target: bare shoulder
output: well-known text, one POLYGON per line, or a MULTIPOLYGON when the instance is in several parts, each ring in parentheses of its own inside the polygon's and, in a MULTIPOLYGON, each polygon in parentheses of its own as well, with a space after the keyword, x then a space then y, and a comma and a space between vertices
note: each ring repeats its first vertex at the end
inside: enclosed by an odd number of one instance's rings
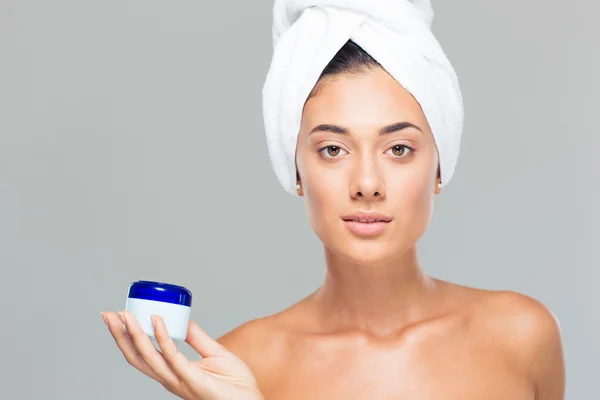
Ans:
POLYGON ((549 343, 560 339, 560 324, 555 314, 545 305, 535 298, 513 291, 486 291, 486 295, 480 304, 479 311, 484 313, 482 319, 487 326, 496 328, 506 336, 507 340, 518 346, 525 345, 529 348, 533 346, 545 345, 549 343))
POLYGON ((490 336, 502 341, 506 346, 516 348, 521 354, 525 354, 529 350, 534 351, 536 347, 547 345, 560 339, 560 326, 556 315, 546 306, 535 298, 513 291, 501 291, 477 289, 462 287, 463 293, 462 300, 463 304, 469 304, 468 308, 471 320, 475 322, 475 326, 488 332, 490 336))
POLYGON ((477 304, 479 311, 495 311, 488 316, 492 318, 497 317, 503 318, 510 317, 521 324, 557 324, 557 320, 552 311, 537 299, 524 294, 513 291, 504 291, 473 289, 478 301, 477 304))
POLYGON ((239 356, 245 355, 257 348, 264 350, 264 346, 268 343, 271 343, 276 335, 274 331, 275 325, 272 317, 262 317, 248 321, 227 332, 216 340, 229 350, 239 356))
POLYGON ((518 292, 505 290, 489 290, 474 288, 447 282, 443 282, 449 293, 447 297, 453 299, 445 303, 450 304, 452 308, 465 311, 464 315, 474 322, 476 327, 488 330, 492 333, 497 332, 508 340, 527 341, 531 344, 560 336, 560 329, 559 322, 555 314, 546 306, 537 299, 518 292))
POLYGON ((559 321, 555 314, 545 305, 535 298, 514 291, 481 291, 480 300, 474 308, 476 320, 481 322, 480 327, 485 330, 494 341, 516 365, 530 379, 538 394, 535 398, 552 399, 562 399, 565 377, 561 330, 559 321))
POLYGON ((280 328, 276 316, 268 316, 250 320, 227 332, 215 340, 245 362, 256 375, 265 375, 270 373, 272 368, 278 365, 277 361, 280 357, 286 346, 285 342, 286 338, 284 331, 280 328))
POLYGON ((229 350, 233 352, 237 349, 243 350, 251 343, 262 338, 265 328, 265 322, 263 318, 258 318, 245 322, 238 326, 227 332, 217 339, 217 341, 229 350))

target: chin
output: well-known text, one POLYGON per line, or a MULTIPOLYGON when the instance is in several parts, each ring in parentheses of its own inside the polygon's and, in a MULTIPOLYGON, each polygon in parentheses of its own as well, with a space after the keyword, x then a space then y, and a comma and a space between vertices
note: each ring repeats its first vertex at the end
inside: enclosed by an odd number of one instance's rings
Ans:
POLYGON ((348 230, 345 225, 340 226, 335 220, 331 223, 330 222, 313 225, 313 229, 325 247, 325 250, 334 256, 342 259, 348 262, 363 265, 371 265, 375 266, 391 262, 399 258, 415 244, 411 239, 415 239, 413 231, 390 226, 391 229, 374 236, 366 236, 362 237, 348 230))
POLYGON ((387 263, 398 257, 403 252, 396 240, 393 244, 389 240, 375 238, 366 240, 357 238, 353 238, 349 240, 337 241, 327 246, 336 256, 344 259, 349 262, 364 265, 372 265, 374 266, 387 263))

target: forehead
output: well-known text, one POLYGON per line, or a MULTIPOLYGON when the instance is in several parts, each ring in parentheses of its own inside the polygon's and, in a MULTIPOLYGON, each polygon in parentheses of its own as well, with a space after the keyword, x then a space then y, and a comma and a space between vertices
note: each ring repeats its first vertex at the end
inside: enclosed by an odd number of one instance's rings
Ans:
POLYGON ((397 81, 381 68, 373 68, 357 74, 341 74, 327 77, 320 83, 315 95, 308 100, 304 107, 302 118, 303 124, 311 124, 327 122, 332 123, 339 122, 349 126, 354 125, 383 125, 388 122, 407 121, 412 122, 427 130, 426 119, 418 103, 410 93, 397 81))

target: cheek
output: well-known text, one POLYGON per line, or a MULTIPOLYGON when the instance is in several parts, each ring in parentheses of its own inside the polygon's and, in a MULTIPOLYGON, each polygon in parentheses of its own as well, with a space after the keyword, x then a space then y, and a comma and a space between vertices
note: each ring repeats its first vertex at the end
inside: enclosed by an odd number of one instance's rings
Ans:
POLYGON ((349 210, 339 210, 340 206, 347 205, 347 198, 348 194, 347 184, 342 175, 322 169, 318 171, 306 171, 304 191, 305 203, 309 220, 316 234, 323 240, 329 230, 327 227, 338 222, 341 215, 349 210))
POLYGON ((415 232, 416 235, 425 230, 430 220, 433 208, 434 193, 433 190, 434 181, 431 179, 430 174, 415 173, 406 175, 403 179, 388 181, 387 197, 393 204, 393 210, 390 210, 401 223, 402 226, 415 232))
POLYGON ((344 190, 344 181, 338 177, 334 177, 325 172, 317 173, 315 172, 315 176, 307 176, 306 185, 304 188, 304 194, 309 216, 317 222, 329 217, 335 214, 336 210, 342 199, 340 197, 348 190, 344 190))

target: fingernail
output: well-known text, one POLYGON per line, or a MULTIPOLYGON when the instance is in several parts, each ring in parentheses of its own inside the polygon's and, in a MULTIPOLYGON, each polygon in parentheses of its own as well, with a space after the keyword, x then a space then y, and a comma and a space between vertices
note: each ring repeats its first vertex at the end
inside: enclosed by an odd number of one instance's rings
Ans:
POLYGON ((126 324, 126 322, 123 312, 120 312, 118 313, 121 320, 123 324, 126 324))
POLYGON ((100 314, 105 324, 108 326, 108 322, 104 314, 104 312, 101 312, 100 314))
POLYGON ((151 315, 151 320, 154 327, 155 328, 156 328, 156 324, 155 315, 151 315))

